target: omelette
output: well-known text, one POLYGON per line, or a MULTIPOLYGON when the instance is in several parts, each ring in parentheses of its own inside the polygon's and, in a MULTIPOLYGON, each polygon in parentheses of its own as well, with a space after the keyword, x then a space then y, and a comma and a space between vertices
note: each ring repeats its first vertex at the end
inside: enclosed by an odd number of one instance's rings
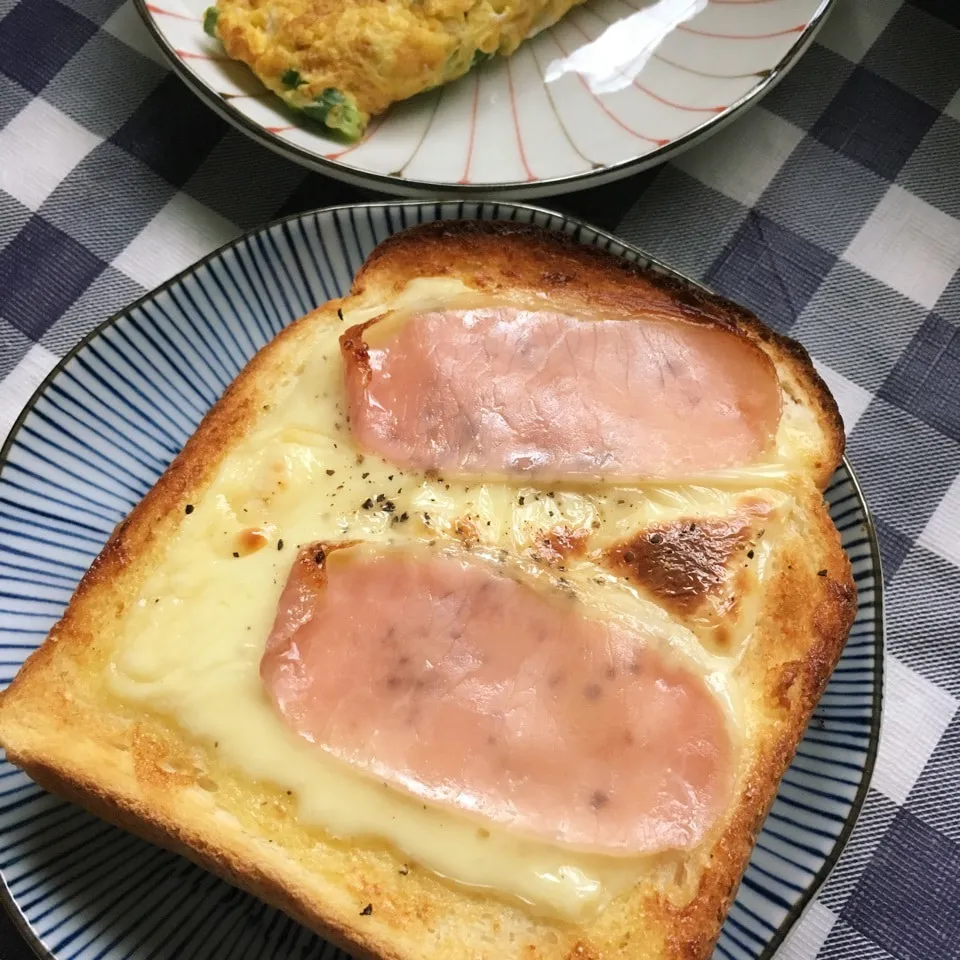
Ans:
POLYGON ((512 54, 526 38, 558 21, 578 0, 220 0, 205 13, 204 30, 221 41, 229 57, 247 64, 262 82, 291 106, 345 140, 355 140, 362 135, 371 117, 384 112, 390 105, 458 78, 487 57, 512 54))

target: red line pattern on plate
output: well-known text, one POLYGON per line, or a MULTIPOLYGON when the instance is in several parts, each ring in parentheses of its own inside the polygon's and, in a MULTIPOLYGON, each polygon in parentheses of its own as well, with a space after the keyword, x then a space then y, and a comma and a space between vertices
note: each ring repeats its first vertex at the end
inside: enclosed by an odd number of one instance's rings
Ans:
POLYGON ((177 49, 174 51, 180 59, 191 59, 215 62, 229 62, 229 58, 214 56, 208 54, 198 53, 181 49, 177 49))
POLYGON ((268 126, 264 127, 265 131, 272 134, 278 134, 288 132, 292 130, 297 129, 297 125, 289 124, 290 125, 274 126, 268 126))
MULTIPOLYGON (((619 126, 628 133, 637 138, 658 146, 664 146, 670 143, 670 139, 656 138, 639 133, 628 126, 609 110, 600 98, 590 88, 583 76, 577 72, 577 78, 604 113, 619 126)), ((566 58, 570 54, 551 30, 550 36, 566 58)))
POLYGON ((751 77, 762 79, 769 75, 770 70, 757 71, 741 74, 718 74, 699 70, 684 64, 669 59, 660 54, 655 52, 652 57, 670 66, 694 75, 714 79, 745 79, 751 77))
POLYGON ((405 175, 406 168, 413 162, 419 152, 432 128, 441 102, 446 91, 447 87, 440 87, 437 93, 431 115, 426 127, 412 152, 404 163, 399 169, 399 175, 405 175))
POLYGON ((258 99, 267 99, 276 96, 271 90, 265 90, 257 93, 242 93, 238 94, 227 92, 219 92, 219 96, 225 100, 258 99))
MULTIPOLYGON (((720 114, 725 111, 729 105, 719 105, 703 107, 687 105, 672 101, 660 95, 643 84, 637 78, 630 81, 634 87, 652 99, 669 107, 687 112, 720 114)), ((593 10, 582 8, 580 12, 590 14, 607 26, 612 26, 612 23, 599 15, 593 10)), ((568 22, 591 43, 592 39, 571 17, 568 22)), ((616 71, 629 80, 630 78, 628 74, 616 71)))
POLYGON ((466 164, 463 175, 458 182, 462 184, 471 184, 469 176, 473 153, 478 105, 479 95, 479 76, 474 73, 474 94, 471 113, 470 131, 469 135, 466 164))
POLYGON ((147 10, 154 14, 194 22, 200 22, 197 18, 184 14, 164 9, 148 2, 146 5, 147 10))
POLYGON ((715 39, 738 40, 758 40, 775 38, 792 34, 802 33, 806 28, 808 24, 803 24, 786 29, 769 33, 753 35, 727 34, 705 31, 680 23, 675 29, 695 35, 715 39))
POLYGON ((510 66, 510 60, 508 56, 505 61, 512 116, 521 162, 527 177, 528 182, 534 181, 538 178, 532 173, 528 163, 525 152, 518 118, 514 88, 510 66))
POLYGON ((546 82, 544 68, 536 51, 538 38, 532 38, 525 46, 535 62, 542 84, 550 103, 551 108, 558 123, 571 148, 586 163, 593 167, 603 165, 588 157, 578 148, 570 132, 567 127, 554 99, 550 85, 546 82))

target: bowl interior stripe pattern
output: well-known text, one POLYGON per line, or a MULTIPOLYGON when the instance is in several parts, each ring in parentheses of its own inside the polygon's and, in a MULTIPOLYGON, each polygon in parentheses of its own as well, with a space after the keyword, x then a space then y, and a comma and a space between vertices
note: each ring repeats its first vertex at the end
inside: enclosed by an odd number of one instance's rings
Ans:
MULTIPOLYGON (((260 230, 217 252, 97 329, 52 373, 21 417, 0 457, 0 676, 4 686, 61 614, 80 577, 117 524, 150 488, 206 412, 251 356, 294 318, 348 289, 353 275, 376 244, 403 227, 440 218, 514 219, 563 230, 580 240, 663 270, 639 252, 584 224, 529 207, 506 203, 371 204, 298 215, 260 230)), ((42 956, 66 960, 237 960, 334 957, 338 953, 292 921, 171 854, 156 849, 43 792, 4 761, 0 765, 0 864, 9 906, 42 956)), ((835 860, 861 805, 871 773, 879 732, 882 656, 882 600, 876 542, 857 483, 846 464, 838 470, 827 492, 830 511, 852 563, 859 593, 858 615, 847 647, 780 790, 718 944, 717 957, 746 960, 769 957, 835 860)))

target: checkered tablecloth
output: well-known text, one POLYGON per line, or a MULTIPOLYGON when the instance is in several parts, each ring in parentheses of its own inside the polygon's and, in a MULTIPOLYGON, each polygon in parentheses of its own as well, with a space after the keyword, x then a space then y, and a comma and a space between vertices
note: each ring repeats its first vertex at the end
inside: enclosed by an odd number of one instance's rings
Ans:
MULTIPOLYGON (((885 720, 876 772, 861 819, 836 870, 781 950, 782 959, 925 960, 960 958, 960 287, 960 0, 841 0, 818 40, 787 79, 760 105, 717 136, 667 166, 608 187, 544 203, 602 225, 742 303, 810 348, 842 408, 850 452, 880 532, 887 596, 888 655, 885 720)), ((253 144, 212 114, 170 74, 128 0, 0 0, 0 438, 55 361, 95 324, 239 232, 291 212, 372 196, 304 171, 253 144)), ((5 917, 0 920, 0 960, 32 956, 5 917)))

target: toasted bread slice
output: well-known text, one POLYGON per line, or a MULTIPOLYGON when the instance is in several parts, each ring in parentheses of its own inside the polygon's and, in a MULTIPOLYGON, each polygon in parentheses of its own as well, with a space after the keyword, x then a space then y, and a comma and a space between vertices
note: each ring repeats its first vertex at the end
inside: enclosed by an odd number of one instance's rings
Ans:
MULTIPOLYGON (((836 406, 803 350, 733 304, 564 237, 514 224, 456 222, 427 225, 392 237, 372 253, 347 297, 324 305, 290 326, 248 364, 151 491, 118 528, 82 580, 62 620, 24 666, 0 702, 0 739, 10 759, 46 788, 149 840, 178 852, 265 900, 359 956, 386 958, 635 958, 639 960, 702 960, 709 955, 777 787, 845 642, 856 606, 848 562, 820 495, 842 454, 843 430, 836 406), (706 839, 695 848, 637 859, 629 884, 612 891, 608 902, 579 916, 525 905, 513 890, 472 890, 454 868, 441 877, 400 843, 324 830, 308 817, 282 778, 252 775, 250 766, 159 700, 129 696, 112 679, 123 656, 144 643, 138 609, 172 563, 189 576, 179 559, 193 538, 213 537, 209 504, 217 497, 230 506, 230 535, 241 532, 243 504, 268 502, 248 495, 250 451, 305 429, 290 406, 325 369, 336 386, 340 357, 328 350, 352 319, 360 323, 403 301, 405 308, 439 307, 465 290, 486 298, 544 295, 551 308, 640 318, 651 310, 735 332, 756 344, 772 359, 782 388, 783 414, 774 457, 780 467, 723 475, 713 493, 678 483, 663 494, 672 506, 654 511, 658 489, 619 497, 621 530, 635 508, 638 531, 686 514, 722 511, 726 498, 748 498, 780 512, 767 537, 765 574, 737 587, 754 611, 733 640, 713 646, 738 692, 734 712, 739 748, 734 797, 706 839)), ((390 468, 362 458, 338 423, 336 453, 327 445, 332 470, 378 477, 390 468)), ((581 561, 608 569, 623 561, 625 550, 612 533, 600 528, 596 548, 581 561)), ((218 589, 212 578, 190 596, 179 606, 203 607, 218 589)), ((660 580, 648 580, 639 586, 657 604, 660 580)), ((455 523, 430 535, 464 539, 455 523)), ((683 627, 683 610, 664 602, 664 610, 683 627)), ((273 563, 290 565, 292 551, 276 550, 273 563)), ((211 568, 220 562, 219 546, 210 546, 211 568)), ((275 607, 278 586, 262 602, 275 607)), ((373 523, 361 509, 356 523, 373 523)))

